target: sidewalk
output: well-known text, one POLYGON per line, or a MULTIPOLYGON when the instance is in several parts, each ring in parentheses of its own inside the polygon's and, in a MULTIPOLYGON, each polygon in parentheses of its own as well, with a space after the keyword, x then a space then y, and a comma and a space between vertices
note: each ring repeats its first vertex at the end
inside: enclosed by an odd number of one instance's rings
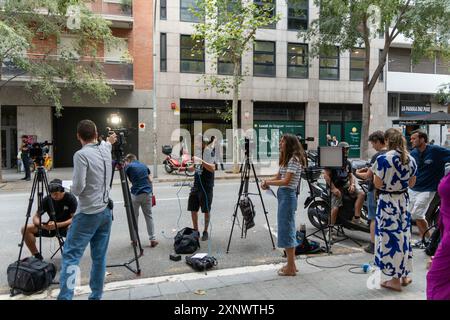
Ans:
MULTIPOLYGON (((276 272, 282 265, 266 265, 209 271, 206 275, 200 272, 179 275, 133 280, 105 284, 104 300, 256 300, 422 300, 426 298, 425 290, 426 286, 426 263, 427 257, 422 250, 415 250, 414 255, 414 264, 412 276, 413 282, 400 293, 381 288, 368 289, 367 281, 372 274, 362 273, 361 268, 356 268, 350 272, 348 266, 337 268, 323 268, 345 264, 352 264, 361 265, 368 262, 373 256, 360 252, 343 255, 330 255, 310 256, 307 261, 320 267, 313 266, 307 263, 304 255, 296 261, 299 272, 296 277, 279 277, 276 272)), ((41 294, 28 297, 18 296, 13 299, 41 299, 52 300, 56 298, 59 291, 57 288, 41 294)), ((86 285, 76 289, 75 300, 87 300, 89 289, 86 285)), ((10 300, 9 296, 0 296, 0 300, 10 300)))
MULTIPOLYGON (((10 169, 8 170, 3 170, 3 178, 4 182, 0 184, 0 191, 21 191, 30 189, 32 181, 24 181, 20 179, 24 177, 24 173, 19 173, 14 169, 10 169)), ((174 182, 179 182, 193 179, 192 177, 188 177, 184 174, 179 174, 175 173, 169 174, 164 170, 164 165, 158 165, 158 178, 153 179, 155 183, 174 182)), ((49 182, 51 179, 72 180, 72 176, 73 168, 58 168, 47 172, 49 182)), ((265 177, 269 177, 275 174, 275 171, 267 164, 255 164, 255 169, 257 172, 259 178, 265 177)), ((231 166, 225 166, 226 171, 218 170, 215 173, 215 180, 232 179, 240 179, 241 175, 237 174, 229 173, 231 169, 228 168, 231 166)), ((119 172, 115 172, 113 184, 120 184, 119 172)), ((149 166, 150 170, 153 171, 153 166, 149 166)), ((33 172, 31 177, 34 177, 33 172)))

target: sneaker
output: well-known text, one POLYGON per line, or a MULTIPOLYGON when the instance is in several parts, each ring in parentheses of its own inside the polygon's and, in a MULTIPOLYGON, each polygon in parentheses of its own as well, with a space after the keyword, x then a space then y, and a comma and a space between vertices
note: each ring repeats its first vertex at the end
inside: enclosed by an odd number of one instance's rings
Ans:
POLYGON ((206 231, 204 231, 201 238, 201 241, 205 241, 208 240, 208 232, 206 231))
POLYGON ((155 247, 159 244, 159 242, 155 240, 151 240, 150 243, 150 247, 154 248, 155 247))
POLYGON ((359 225, 363 225, 364 223, 361 218, 359 218, 353 217, 352 222, 354 224, 359 225))
POLYGON ((369 243, 364 249, 364 251, 370 254, 374 254, 374 243, 369 243))
POLYGON ((428 241, 427 240, 423 241, 422 240, 418 240, 413 243, 412 242, 412 246, 413 248, 424 249, 427 247, 428 243, 428 241))

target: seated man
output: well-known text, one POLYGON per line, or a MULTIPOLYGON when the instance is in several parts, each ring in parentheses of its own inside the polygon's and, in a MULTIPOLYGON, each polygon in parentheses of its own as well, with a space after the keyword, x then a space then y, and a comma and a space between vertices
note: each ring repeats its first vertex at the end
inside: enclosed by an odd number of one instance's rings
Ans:
POLYGON ((325 169, 324 176, 327 184, 331 186, 331 223, 333 226, 336 222, 339 210, 343 205, 342 197, 344 192, 346 192, 357 197, 355 204, 355 215, 351 222, 357 224, 362 223, 360 218, 361 214, 361 210, 364 202, 365 196, 364 192, 361 189, 352 173, 352 169, 350 161, 347 159, 349 150, 349 144, 346 142, 339 142, 338 147, 344 148, 346 161, 341 169, 325 169))
MULTIPOLYGON (((44 237, 56 237, 55 222, 51 219, 49 211, 50 211, 49 201, 52 201, 55 212, 56 223, 60 236, 65 237, 67 233, 68 228, 72 222, 72 218, 76 211, 77 207, 77 201, 74 195, 70 193, 66 193, 62 185, 62 181, 58 179, 55 179, 50 182, 49 187, 50 197, 46 196, 43 200, 41 212, 36 212, 32 220, 34 224, 27 225, 24 239, 26 244, 32 255, 39 259, 43 260, 43 258, 36 246, 36 237, 40 236, 39 228, 41 228, 41 235, 44 237), (47 222, 42 222, 40 226, 40 215, 42 221, 42 216, 46 211, 50 218, 47 222)), ((24 234, 23 226, 22 228, 21 233, 24 234)))

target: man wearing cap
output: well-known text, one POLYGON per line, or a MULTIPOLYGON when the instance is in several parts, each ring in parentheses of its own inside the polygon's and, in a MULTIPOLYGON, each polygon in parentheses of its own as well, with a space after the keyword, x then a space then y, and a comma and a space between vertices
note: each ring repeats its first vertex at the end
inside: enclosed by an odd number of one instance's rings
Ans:
POLYGON ((364 193, 356 182, 356 180, 352 173, 352 168, 351 163, 348 159, 348 154, 350 146, 347 142, 339 142, 338 147, 343 147, 345 154, 345 158, 344 167, 337 169, 331 169, 325 168, 324 177, 327 183, 331 188, 332 199, 331 204, 331 224, 334 225, 337 219, 339 208, 343 206, 343 202, 342 200, 343 192, 347 192, 357 197, 355 204, 355 214, 351 222, 357 224, 363 223, 360 218, 365 196, 364 193))
MULTIPOLYGON (((55 179, 50 182, 49 187, 50 196, 46 196, 43 200, 41 212, 37 211, 32 220, 33 224, 27 225, 24 238, 26 244, 32 255, 39 259, 43 260, 43 258, 36 246, 36 237, 56 237, 56 228, 57 226, 60 236, 65 237, 67 233, 68 228, 72 222, 72 218, 77 208, 77 201, 74 195, 68 192, 65 192, 65 190, 60 179, 55 179), (56 227, 55 224, 50 215, 50 208, 49 201, 52 201, 53 207, 55 211, 56 227), (45 223, 42 220, 44 212, 48 214, 49 218, 45 223)), ((22 226, 22 234, 24 233, 24 229, 22 226)))

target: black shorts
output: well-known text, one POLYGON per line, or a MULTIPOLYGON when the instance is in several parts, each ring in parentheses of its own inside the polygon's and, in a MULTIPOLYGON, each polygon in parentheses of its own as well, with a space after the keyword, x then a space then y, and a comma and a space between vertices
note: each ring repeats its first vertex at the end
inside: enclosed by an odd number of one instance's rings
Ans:
POLYGON ((188 201, 188 206, 187 210, 192 212, 196 212, 200 210, 200 206, 203 213, 208 212, 208 214, 211 210, 212 201, 213 197, 213 190, 211 189, 209 190, 204 190, 206 191, 207 203, 207 207, 206 205, 205 192, 202 190, 191 190, 188 201))
MULTIPOLYGON (((49 231, 49 230, 42 229, 41 232, 42 237, 46 237, 50 238, 52 237, 56 237, 56 231, 54 230, 49 231)), ((66 237, 67 233, 67 228, 62 228, 64 229, 58 229, 60 236, 65 237, 66 237)), ((39 231, 34 234, 35 237, 39 237, 39 231)))

